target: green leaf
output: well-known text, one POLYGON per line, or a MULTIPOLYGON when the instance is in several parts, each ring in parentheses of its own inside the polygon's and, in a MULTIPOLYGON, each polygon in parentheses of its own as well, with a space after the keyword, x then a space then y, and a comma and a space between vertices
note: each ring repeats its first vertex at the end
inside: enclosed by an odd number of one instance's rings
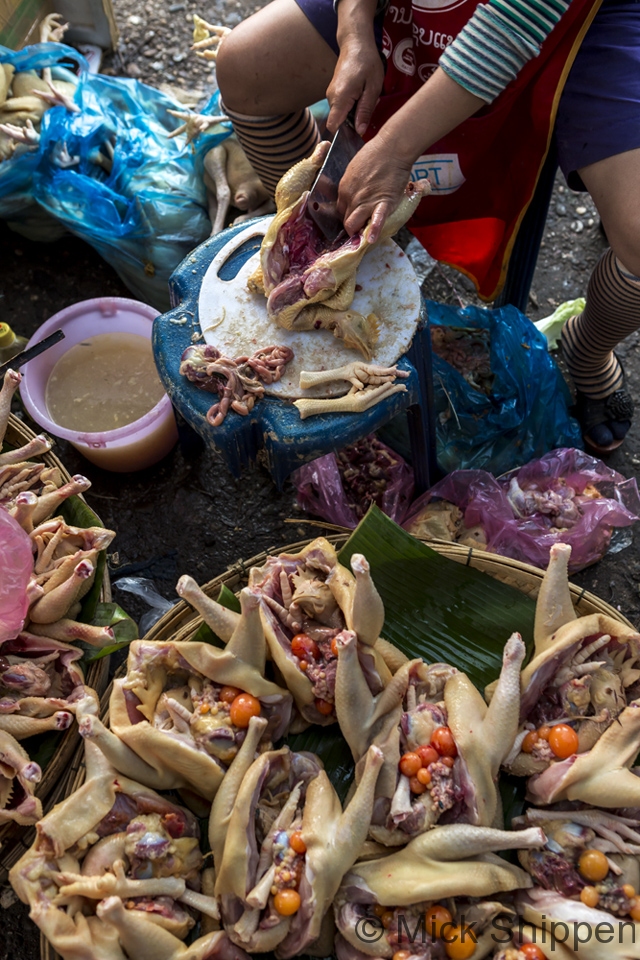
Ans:
MULTIPOLYGON (((138 639, 139 633, 137 625, 117 603, 98 603, 92 625, 111 627, 116 637, 116 643, 103 647, 96 651, 94 647, 89 648, 88 654, 85 652, 85 662, 92 662, 100 659, 129 645, 130 641, 138 639)), ((88 645, 84 644, 85 651, 88 645)))
POLYGON ((411 658, 421 657, 428 662, 446 662, 463 670, 480 690, 499 675, 504 645, 513 631, 519 632, 530 650, 532 646, 535 602, 523 593, 479 571, 444 557, 410 535, 373 506, 339 553, 340 562, 347 566, 353 553, 362 553, 370 563, 372 576, 385 605, 383 636, 411 658))
MULTIPOLYGON (((502 805, 505 828, 510 830, 512 819, 523 814, 526 804, 526 779, 513 776, 500 772, 499 788, 502 805)), ((503 858, 516 865, 519 864, 516 850, 500 852, 503 858)))
POLYGON ((48 731, 29 738, 24 744, 31 760, 39 765, 43 773, 53 757, 60 742, 60 733, 53 731, 48 731))
POLYGON ((101 603, 97 604, 92 620, 92 624, 98 626, 108 626, 112 627, 124 621, 128 621, 134 623, 125 611, 115 602, 101 603))
POLYGON ((193 642, 203 642, 222 648, 226 645, 217 637, 207 624, 203 622, 190 640, 193 642))
POLYGON ((103 526, 102 522, 95 512, 79 496, 75 495, 66 499, 61 506, 60 513, 69 525, 85 528, 95 526, 103 526))
POLYGON ((241 606, 239 600, 231 590, 224 584, 220 588, 219 596, 218 594, 217 602, 223 606, 235 612, 240 613, 241 611, 241 606))
POLYGON ((85 658, 86 662, 91 662, 99 660, 126 647, 128 647, 132 639, 137 639, 134 636, 133 638, 124 640, 102 648, 97 651, 92 655, 85 658))

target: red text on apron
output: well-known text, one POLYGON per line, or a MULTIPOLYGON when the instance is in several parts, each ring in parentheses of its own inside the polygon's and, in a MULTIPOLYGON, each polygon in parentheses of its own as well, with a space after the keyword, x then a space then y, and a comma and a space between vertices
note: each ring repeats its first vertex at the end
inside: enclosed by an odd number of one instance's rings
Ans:
MULTIPOLYGON (((438 142, 414 165, 413 178, 429 177, 435 192, 422 202, 408 226, 435 259, 448 263, 472 277, 482 298, 493 301, 504 284, 510 251, 523 216, 531 200, 549 146, 560 93, 579 44, 601 0, 572 0, 570 7, 543 44, 539 56, 528 62, 497 99, 438 142)), ((383 28, 383 51, 388 63, 382 96, 375 111, 367 136, 372 137, 392 114, 418 90, 436 68, 441 53, 471 17, 479 0, 393 0, 385 16, 383 28)))

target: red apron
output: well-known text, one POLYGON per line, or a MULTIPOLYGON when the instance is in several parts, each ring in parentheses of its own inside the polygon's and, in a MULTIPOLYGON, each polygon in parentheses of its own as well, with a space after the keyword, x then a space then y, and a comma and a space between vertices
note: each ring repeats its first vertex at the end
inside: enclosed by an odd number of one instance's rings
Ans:
MULTIPOLYGON (((434 258, 452 265, 473 279, 483 300, 494 300, 504 284, 509 257, 520 223, 533 196, 538 177, 548 151, 561 90, 579 46, 601 0, 572 0, 568 10, 544 42, 539 56, 528 62, 518 75, 495 100, 434 145, 414 165, 412 179, 430 178, 434 192, 423 201, 407 226, 434 258)), ((372 137, 395 111, 418 90, 436 68, 441 53, 472 16, 479 0, 393 0, 385 16, 383 28, 383 51, 388 60, 384 88, 367 135, 372 137)))

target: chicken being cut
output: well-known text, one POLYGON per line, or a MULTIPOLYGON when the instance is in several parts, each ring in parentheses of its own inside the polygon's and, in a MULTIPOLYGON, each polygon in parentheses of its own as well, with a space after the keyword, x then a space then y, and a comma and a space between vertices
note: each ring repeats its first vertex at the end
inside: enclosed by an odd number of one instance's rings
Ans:
POLYGON ((265 235, 260 252, 260 265, 248 281, 249 290, 267 295, 267 308, 270 319, 288 330, 329 329, 349 347, 359 350, 367 360, 371 359, 378 336, 378 317, 372 313, 366 317, 350 308, 356 291, 356 271, 367 251, 394 234, 406 223, 430 188, 427 180, 408 184, 403 199, 386 221, 378 240, 370 241, 371 223, 348 239, 343 236, 330 245, 308 213, 309 192, 326 156, 330 143, 324 142, 318 145, 310 157, 293 166, 280 180, 275 195, 277 212, 265 235))

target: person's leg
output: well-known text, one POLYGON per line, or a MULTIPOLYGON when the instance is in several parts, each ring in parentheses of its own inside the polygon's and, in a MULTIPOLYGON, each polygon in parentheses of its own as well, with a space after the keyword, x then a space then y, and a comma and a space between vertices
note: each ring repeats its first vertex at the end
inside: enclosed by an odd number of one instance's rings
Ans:
MULTIPOLYGON (((307 106, 324 98, 337 61, 336 54, 294 0, 274 0, 270 4, 237 26, 220 46, 216 67, 217 78, 224 107, 249 160, 267 189, 273 191, 282 175, 296 162, 310 155, 320 138, 316 124, 307 106)), ((334 16, 331 0, 326 0, 327 16, 334 16)))
POLYGON ((562 338, 563 351, 577 388, 578 414, 585 439, 600 453, 617 447, 629 428, 633 407, 631 398, 624 388, 624 375, 612 348, 640 326, 640 284, 634 278, 640 277, 640 198, 637 193, 640 175, 640 3, 606 2, 601 5, 577 53, 561 97, 556 124, 559 163, 571 190, 589 190, 596 204, 611 248, 596 266, 588 286, 585 312, 567 324, 562 338))
POLYGON ((604 450, 617 447, 628 430, 633 410, 631 399, 624 387, 623 371, 612 350, 620 341, 640 327, 640 158, 640 149, 634 149, 583 167, 578 172, 596 205, 611 247, 596 266, 589 283, 585 311, 567 323, 562 336, 563 353, 578 392, 578 409, 586 439, 595 447, 604 450))

